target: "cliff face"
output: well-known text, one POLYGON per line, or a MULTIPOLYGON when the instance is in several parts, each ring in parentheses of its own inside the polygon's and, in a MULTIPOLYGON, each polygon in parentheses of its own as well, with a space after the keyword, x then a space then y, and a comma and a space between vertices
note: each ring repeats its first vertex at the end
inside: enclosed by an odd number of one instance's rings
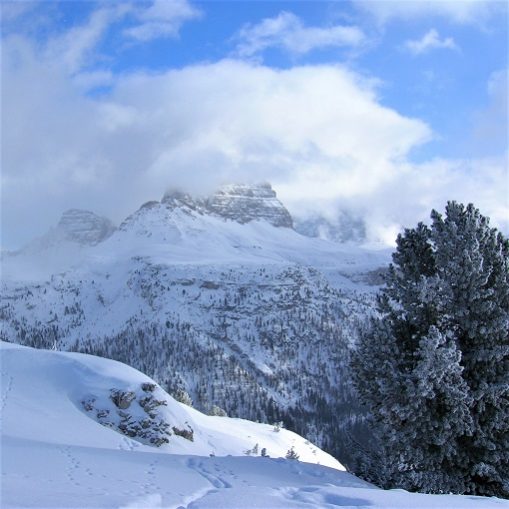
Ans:
POLYGON ((177 191, 166 192, 161 202, 172 209, 181 208, 196 211, 202 214, 209 214, 217 216, 243 224, 256 220, 264 220, 276 227, 293 228, 293 221, 291 215, 279 200, 270 184, 260 184, 254 185, 236 184, 222 187, 210 197, 199 199, 192 197, 188 194, 177 191))
POLYGON ((57 228, 66 239, 80 244, 89 245, 95 245, 109 237, 115 230, 115 228, 111 221, 106 218, 97 215, 90 211, 75 209, 71 209, 64 212, 58 224, 57 228))
POLYGON ((236 221, 243 224, 253 220, 265 220, 274 226, 292 228, 293 224, 292 218, 287 210, 278 199, 275 192, 268 183, 258 185, 234 185, 224 186, 213 195, 207 202, 207 207, 209 211, 219 216, 236 221))

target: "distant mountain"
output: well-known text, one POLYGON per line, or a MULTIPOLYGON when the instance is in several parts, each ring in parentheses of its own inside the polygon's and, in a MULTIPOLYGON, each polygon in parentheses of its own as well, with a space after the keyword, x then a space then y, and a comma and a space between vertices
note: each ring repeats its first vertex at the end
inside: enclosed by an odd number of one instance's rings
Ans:
POLYGON ((52 274, 62 272, 73 266, 79 265, 88 255, 89 249, 93 248, 110 237, 116 230, 114 224, 108 219, 86 210, 70 209, 63 213, 57 225, 40 237, 33 240, 17 251, 5 251, 1 253, 2 271, 2 278, 17 281, 27 281, 45 279, 49 278, 52 274))
POLYGON ((334 220, 329 219, 319 215, 315 215, 305 218, 299 218, 295 219, 294 223, 295 230, 303 235, 342 243, 348 242, 353 243, 361 243, 366 241, 366 226, 363 219, 353 215, 344 211, 340 211, 334 220))
POLYGON ((93 246, 103 241, 112 235, 116 229, 112 222, 108 219, 97 215, 91 211, 76 209, 70 209, 63 213, 57 225, 43 236, 33 241, 26 246, 22 251, 39 251, 63 242, 69 242, 84 246, 93 246))
POLYGON ((208 210, 217 215, 226 219, 230 219, 238 222, 242 224, 255 220, 264 220, 276 227, 281 227, 292 228, 293 224, 290 214, 277 198, 275 193, 269 184, 262 184, 257 186, 239 185, 224 186, 207 201, 207 206, 208 210))
POLYGON ((85 245, 95 245, 103 241, 113 234, 115 230, 113 223, 108 219, 97 215, 92 212, 78 209, 70 209, 63 214, 57 226, 57 231, 61 231, 64 237, 70 241, 85 245))
POLYGON ((292 216, 278 199, 270 184, 264 183, 255 185, 244 185, 240 184, 226 185, 217 190, 212 196, 200 199, 193 198, 188 194, 177 191, 168 191, 160 202, 170 207, 184 207, 205 214, 212 215, 243 224, 251 221, 264 220, 273 226, 293 228, 292 216))
POLYGON ((164 389, 177 396, 188 394, 198 409, 209 412, 215 404, 230 415, 268 422, 282 421, 288 426, 342 459, 346 453, 346 429, 355 429, 360 418, 349 384, 347 367, 351 344, 355 343, 358 327, 371 312, 381 269, 388 264, 389 253, 302 236, 291 228, 292 219, 269 185, 255 186, 228 186, 209 198, 198 198, 176 192, 166 193, 161 202, 149 202, 123 221, 115 232, 90 246, 63 240, 59 248, 34 250, 5 260, 0 307, 0 338, 25 345, 87 352, 119 360, 150 374, 164 389))

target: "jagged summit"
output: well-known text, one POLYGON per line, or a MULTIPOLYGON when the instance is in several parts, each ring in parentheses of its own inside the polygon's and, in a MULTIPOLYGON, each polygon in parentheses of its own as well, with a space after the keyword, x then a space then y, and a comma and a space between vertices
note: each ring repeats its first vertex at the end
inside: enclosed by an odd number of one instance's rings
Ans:
POLYGON ((161 203, 165 204, 170 209, 186 207, 192 210, 197 210, 203 213, 204 211, 205 200, 191 196, 191 195, 180 190, 175 189, 171 189, 166 192, 162 198, 161 203))
POLYGON ((217 191, 208 201, 208 207, 210 211, 224 218, 234 220, 241 223, 246 223, 253 220, 263 219, 277 227, 282 227, 293 228, 292 216, 279 200, 276 195, 270 184, 265 183, 256 185, 246 185, 240 184, 224 186, 217 191))
POLYGON ((100 216, 90 211, 78 209, 69 209, 63 213, 57 227, 58 232, 67 240, 85 245, 95 245, 109 237, 115 230, 113 223, 108 219, 100 216))
POLYGON ((204 198, 194 198, 188 194, 175 189, 165 193, 161 202, 172 209, 182 207, 196 211, 202 214, 210 214, 243 224, 255 220, 265 220, 274 226, 292 228, 293 222, 291 215, 277 197, 276 193, 268 183, 247 185, 243 184, 233 184, 222 186, 212 196, 204 198))

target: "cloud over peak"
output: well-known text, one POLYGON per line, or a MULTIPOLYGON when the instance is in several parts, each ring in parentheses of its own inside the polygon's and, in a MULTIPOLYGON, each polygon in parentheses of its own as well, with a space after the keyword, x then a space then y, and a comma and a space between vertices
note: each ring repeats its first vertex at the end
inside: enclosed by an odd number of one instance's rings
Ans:
MULTIPOLYGON (((397 80, 407 72, 444 72, 444 66, 465 64, 466 59, 426 58, 427 68, 395 49, 409 35, 406 29, 373 54, 360 27, 344 24, 320 26, 296 6, 296 14, 257 6, 249 13, 235 11, 238 33, 232 42, 232 25, 226 22, 221 33, 189 30, 177 56, 170 54, 183 23, 200 17, 200 11, 186 0, 144 2, 56 3, 53 8, 14 9, 3 23, 12 27, 2 34, 2 154, 3 242, 15 246, 49 227, 65 208, 91 208, 118 221, 145 201, 159 197, 169 185, 200 193, 226 182, 270 181, 291 211, 336 212, 341 207, 367 220, 372 237, 393 236, 397 228, 427 218, 431 207, 441 208, 448 198, 474 202, 500 226, 507 215, 507 61, 496 64, 499 71, 491 75, 483 107, 462 81, 460 99, 477 106, 476 129, 460 153, 451 152, 457 160, 438 159, 437 140, 447 143, 441 123, 458 105, 446 104, 452 95, 434 94, 424 107, 444 106, 444 116, 425 115, 427 121, 410 116, 424 111, 413 104, 423 96, 413 93, 397 80), (363 59, 372 63, 386 86, 358 62, 363 59), (434 140, 418 153, 429 161, 415 164, 413 149, 434 140), (224 52, 236 42, 235 59, 226 59, 224 52), (31 28, 43 13, 45 22, 34 32, 31 28), (349 64, 341 63, 341 48, 346 49, 349 64), (261 64, 263 54, 279 65, 261 64), (259 10, 273 14, 259 22, 259 10), (481 151, 472 150, 476 141, 483 146, 481 151), (394 85, 397 94, 386 93, 394 85), (429 122, 440 131, 435 134, 429 122)), ((432 29, 419 39, 407 42, 407 49, 418 56, 437 48, 456 49, 455 40, 432 29)), ((390 16, 431 12, 423 3, 398 2, 382 7, 395 9, 390 16)), ((435 25, 460 41, 466 57, 471 54, 461 30, 437 21, 435 25)), ((354 13, 349 19, 356 19, 356 5, 343 3, 354 13)), ((459 103, 459 118, 466 118, 466 108, 459 103)), ((445 8, 432 4, 437 16, 445 8)), ((209 19, 217 21, 217 8, 209 19)))
POLYGON ((84 96, 80 86, 56 65, 48 65, 34 47, 26 41, 21 54, 19 40, 4 42, 4 71, 2 91, 5 117, 10 119, 4 137, 2 181, 8 218, 22 218, 27 200, 32 204, 32 210, 44 210, 54 218, 66 207, 87 207, 119 220, 142 202, 158 197, 170 184, 192 189, 232 181, 268 180, 285 190, 286 201, 332 202, 340 196, 361 198, 394 174, 394 162, 404 159, 410 150, 430 137, 430 129, 421 121, 405 117, 379 103, 373 85, 341 66, 303 66, 280 70, 240 61, 226 60, 157 73, 139 72, 116 76, 108 93, 99 97, 84 96), (19 150, 29 140, 31 150, 19 150))

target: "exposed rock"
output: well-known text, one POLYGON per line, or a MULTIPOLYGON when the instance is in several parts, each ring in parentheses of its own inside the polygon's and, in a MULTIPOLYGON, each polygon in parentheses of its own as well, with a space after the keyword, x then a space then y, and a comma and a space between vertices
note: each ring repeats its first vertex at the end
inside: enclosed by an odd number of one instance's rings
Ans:
POLYGON ((94 405, 96 400, 94 397, 90 397, 90 398, 85 399, 81 402, 84 409, 88 412, 92 411, 94 409, 94 405))
POLYGON ((255 220, 265 220, 275 226, 293 228, 293 222, 290 214, 280 201, 278 200, 275 192, 269 184, 265 183, 256 185, 244 185, 240 184, 224 186, 211 197, 207 201, 207 209, 211 212, 226 219, 233 220, 243 224, 255 220))
POLYGON ((136 397, 135 393, 131 391, 111 390, 110 398, 116 406, 120 409, 127 409, 135 398, 136 397))
POLYGON ((180 208, 187 208, 191 210, 203 212, 204 201, 193 197, 191 195, 178 190, 168 190, 164 195, 161 201, 161 203, 166 205, 169 209, 180 208))
POLYGON ((175 435, 181 436, 182 437, 190 441, 194 441, 194 432, 190 427, 187 429, 180 429, 176 427, 173 427, 172 429, 175 435))
POLYGON ((211 196, 206 198, 199 198, 193 197, 189 194, 176 190, 167 191, 160 202, 171 209, 178 208, 203 214, 210 214, 243 224, 255 220, 265 220, 275 226, 293 228, 292 216, 278 199, 270 184, 265 183, 253 185, 238 184, 223 186, 211 196))
POLYGON ((156 390, 156 385, 152 383, 144 383, 142 384, 141 385, 141 389, 145 392, 154 392, 155 388, 156 390))
POLYGON ((97 215, 90 211, 75 209, 71 209, 64 212, 57 226, 57 230, 61 232, 66 239, 80 244, 89 245, 95 245, 103 241, 111 235, 115 230, 113 223, 108 219, 97 215))
MULTIPOLYGON (((143 383, 136 392, 117 389, 110 389, 110 398, 117 408, 111 411, 105 408, 106 401, 101 404, 96 396, 90 396, 81 401, 82 405, 86 412, 91 413, 95 411, 95 418, 100 424, 115 430, 140 442, 158 447, 169 442, 169 438, 172 434, 170 428, 171 426, 159 412, 159 408, 167 405, 167 401, 163 399, 156 399, 153 393, 163 393, 154 383, 143 383), (130 405, 135 399, 140 405, 135 407, 130 405)), ((193 429, 181 430, 180 436, 192 440, 193 429)))
POLYGON ((159 202, 157 201, 152 200, 152 201, 145 202, 140 208, 140 210, 143 209, 150 209, 155 207, 159 205, 159 202))
POLYGON ((163 400, 159 400, 155 399, 153 395, 149 395, 139 400, 140 405, 151 417, 155 417, 155 409, 160 406, 166 406, 167 402, 163 400))

